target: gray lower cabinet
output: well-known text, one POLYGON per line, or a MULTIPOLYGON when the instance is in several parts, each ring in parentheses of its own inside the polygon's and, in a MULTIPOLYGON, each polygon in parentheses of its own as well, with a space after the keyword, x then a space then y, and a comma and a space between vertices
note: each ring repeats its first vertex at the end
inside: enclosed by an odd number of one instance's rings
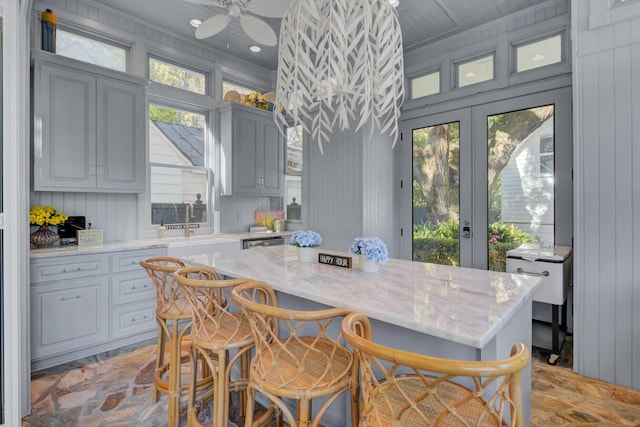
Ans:
POLYGON ((32 370, 38 370, 130 344, 157 336, 157 327, 155 319, 156 293, 150 278, 139 263, 143 259, 167 254, 165 247, 137 250, 34 259, 31 263, 31 345, 32 370))

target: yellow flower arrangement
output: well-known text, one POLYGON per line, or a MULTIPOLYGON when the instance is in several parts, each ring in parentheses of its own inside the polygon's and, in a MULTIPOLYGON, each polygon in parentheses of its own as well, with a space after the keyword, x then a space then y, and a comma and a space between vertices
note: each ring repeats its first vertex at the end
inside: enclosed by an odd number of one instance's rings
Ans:
POLYGON ((269 106, 269 102, 264 95, 258 92, 254 92, 244 97, 244 104, 248 105, 265 110, 268 110, 269 106))
POLYGON ((54 225, 60 225, 64 223, 68 218, 63 212, 52 206, 32 206, 30 209, 29 220, 31 225, 47 226, 54 225))

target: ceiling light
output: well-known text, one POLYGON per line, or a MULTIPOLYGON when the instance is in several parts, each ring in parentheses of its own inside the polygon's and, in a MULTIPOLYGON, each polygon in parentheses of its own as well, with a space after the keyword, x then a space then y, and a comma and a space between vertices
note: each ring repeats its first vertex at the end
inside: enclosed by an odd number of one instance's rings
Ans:
POLYGON ((468 72, 464 74, 465 79, 466 78, 470 78, 475 77, 476 74, 473 72, 468 72))
POLYGON ((389 0, 389 4, 394 7, 398 7, 399 3, 399 0, 389 0))
POLYGON ((198 28, 202 23, 202 21, 198 19, 194 19, 190 20, 190 25, 196 28, 198 28))
POLYGON ((260 46, 256 45, 251 45, 250 47, 249 45, 249 50, 252 52, 256 53, 261 52, 262 48, 260 46))
POLYGON ((539 61, 543 59, 544 59, 544 55, 540 54, 538 54, 534 55, 531 59, 533 61, 539 61))
POLYGON ((323 143, 329 142, 334 129, 347 130, 353 125, 357 131, 367 124, 372 132, 389 133, 394 146, 399 136, 398 121, 404 96, 404 75, 402 35, 396 9, 389 4, 389 0, 294 0, 282 20, 278 53, 278 68, 275 105, 291 106, 285 112, 275 108, 275 120, 280 128, 299 125, 314 138, 323 154, 323 143), (335 19, 345 23, 338 27, 331 24, 335 19))

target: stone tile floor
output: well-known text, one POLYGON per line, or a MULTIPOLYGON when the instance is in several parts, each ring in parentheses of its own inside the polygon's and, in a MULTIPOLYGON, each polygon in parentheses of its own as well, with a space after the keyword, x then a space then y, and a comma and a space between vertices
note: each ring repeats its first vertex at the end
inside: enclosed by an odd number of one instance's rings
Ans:
MULTIPOLYGON (((157 404, 152 404, 152 394, 155 344, 148 341, 139 345, 128 347, 34 373, 32 377, 32 414, 23 420, 23 427, 81 427, 166 426, 166 397, 162 396, 157 404)), ((545 363, 543 356, 534 352, 532 375, 532 414, 531 425, 535 427, 564 426, 610 426, 623 425, 640 427, 640 392, 574 374, 572 370, 572 338, 567 336, 557 367, 545 363)), ((183 400, 181 426, 186 424, 186 400, 183 400)), ((240 422, 237 415, 235 421, 240 422)))

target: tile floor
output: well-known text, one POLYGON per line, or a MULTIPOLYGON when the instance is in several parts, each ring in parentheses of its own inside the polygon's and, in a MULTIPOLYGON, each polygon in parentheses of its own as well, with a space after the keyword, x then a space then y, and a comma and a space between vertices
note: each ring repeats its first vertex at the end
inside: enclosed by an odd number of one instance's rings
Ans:
MULTIPOLYGON (((166 397, 162 397, 157 404, 152 404, 152 392, 155 344, 148 341, 139 345, 125 348, 34 373, 32 377, 32 414, 23 420, 23 427, 85 427, 166 426, 166 397)), ((623 425, 640 427, 640 392, 577 375, 572 372, 572 339, 567 337, 558 366, 551 366, 534 353, 532 385, 532 427, 563 426, 610 426, 623 425)), ((183 403, 182 426, 187 423, 183 403)))

